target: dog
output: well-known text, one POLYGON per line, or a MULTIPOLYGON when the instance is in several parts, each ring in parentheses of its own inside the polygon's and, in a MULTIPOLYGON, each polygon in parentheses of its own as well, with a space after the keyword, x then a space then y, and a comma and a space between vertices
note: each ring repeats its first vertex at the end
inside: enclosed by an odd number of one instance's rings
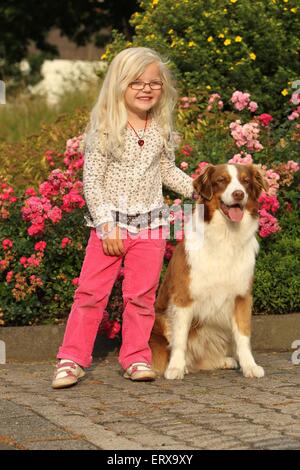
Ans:
POLYGON ((168 379, 183 379, 184 375, 202 370, 238 368, 238 362, 245 377, 264 377, 264 369, 255 362, 250 347, 252 299, 252 289, 255 261, 259 248, 256 236, 258 228, 258 199, 262 191, 267 189, 267 185, 258 168, 253 165, 232 164, 210 165, 193 182, 196 200, 191 219, 193 225, 203 229, 202 239, 195 229, 177 245, 169 264, 163 282, 160 286, 155 304, 156 319, 150 340, 154 371, 168 379), (201 206, 205 210, 201 221, 200 210, 201 206))

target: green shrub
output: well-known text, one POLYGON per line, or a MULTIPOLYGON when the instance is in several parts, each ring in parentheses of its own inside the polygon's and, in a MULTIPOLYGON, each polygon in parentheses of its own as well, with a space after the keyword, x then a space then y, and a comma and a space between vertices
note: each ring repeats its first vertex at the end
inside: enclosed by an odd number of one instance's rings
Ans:
POLYGON ((134 14, 131 19, 131 23, 135 28, 135 34, 131 44, 119 33, 115 32, 115 39, 108 48, 104 57, 110 59, 123 48, 131 45, 151 47, 170 59, 178 79, 178 84, 183 95, 196 89, 198 93, 206 89, 222 92, 227 99, 235 89, 251 92, 261 105, 263 112, 281 111, 284 101, 284 94, 290 90, 291 82, 300 78, 300 63, 298 55, 300 48, 300 10, 298 1, 264 0, 253 1, 245 0, 184 0, 180 1, 168 0, 144 0, 139 3, 142 11, 134 14))
POLYGON ((281 232, 267 239, 262 240, 261 246, 256 265, 254 288, 254 313, 280 314, 290 312, 300 312, 300 232, 299 217, 300 213, 299 209, 291 212, 285 211, 280 218, 281 232))

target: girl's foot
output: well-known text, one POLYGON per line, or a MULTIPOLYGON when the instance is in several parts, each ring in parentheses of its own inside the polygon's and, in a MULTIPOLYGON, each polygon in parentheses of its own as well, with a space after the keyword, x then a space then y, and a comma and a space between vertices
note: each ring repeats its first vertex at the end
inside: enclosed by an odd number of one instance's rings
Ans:
POLYGON ((62 388, 66 388, 76 384, 80 378, 81 378, 85 375, 85 371, 77 364, 71 360, 66 359, 62 359, 57 363, 52 384, 52 388, 57 389, 62 388))
POLYGON ((150 365, 145 363, 134 363, 124 372, 124 377, 133 381, 151 381, 155 380, 156 376, 155 372, 152 370, 150 365))

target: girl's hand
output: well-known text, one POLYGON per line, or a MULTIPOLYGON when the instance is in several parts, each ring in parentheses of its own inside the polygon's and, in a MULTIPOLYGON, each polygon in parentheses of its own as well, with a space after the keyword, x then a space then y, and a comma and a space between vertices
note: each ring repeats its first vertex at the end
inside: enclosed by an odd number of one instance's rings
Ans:
POLYGON ((105 225, 107 224, 104 224, 103 229, 104 233, 106 232, 105 236, 103 236, 103 240, 102 241, 104 254, 110 256, 120 256, 124 255, 124 251, 125 253, 123 242, 121 238, 121 230, 117 224, 112 230, 111 230, 107 232, 105 230, 105 225))

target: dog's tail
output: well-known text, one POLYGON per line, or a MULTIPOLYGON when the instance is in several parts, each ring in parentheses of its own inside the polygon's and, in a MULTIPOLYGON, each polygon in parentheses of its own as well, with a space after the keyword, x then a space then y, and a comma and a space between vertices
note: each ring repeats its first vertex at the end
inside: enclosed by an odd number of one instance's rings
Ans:
POLYGON ((152 351, 152 366, 155 371, 158 375, 163 375, 167 367, 169 360, 170 355, 169 346, 168 342, 165 336, 166 326, 167 320, 165 315, 161 315, 157 314, 154 326, 151 335, 149 343, 150 347, 152 351))

